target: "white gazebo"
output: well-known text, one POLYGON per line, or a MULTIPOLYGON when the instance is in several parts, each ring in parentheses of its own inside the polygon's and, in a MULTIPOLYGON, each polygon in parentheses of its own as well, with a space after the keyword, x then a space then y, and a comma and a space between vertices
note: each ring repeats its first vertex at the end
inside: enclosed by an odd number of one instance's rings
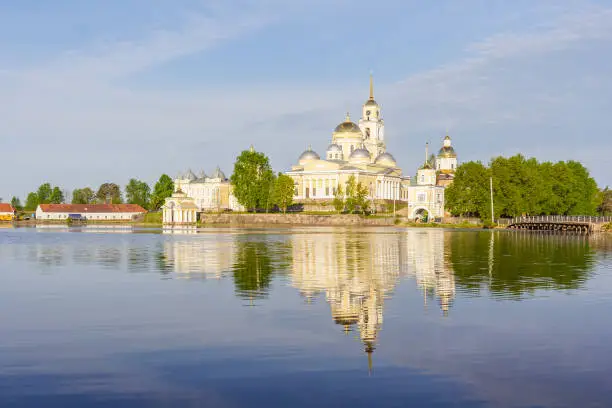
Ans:
POLYGON ((162 208, 163 212, 163 224, 171 226, 174 225, 195 225, 197 220, 197 211, 198 209, 193 198, 189 197, 178 188, 171 197, 167 198, 162 208))

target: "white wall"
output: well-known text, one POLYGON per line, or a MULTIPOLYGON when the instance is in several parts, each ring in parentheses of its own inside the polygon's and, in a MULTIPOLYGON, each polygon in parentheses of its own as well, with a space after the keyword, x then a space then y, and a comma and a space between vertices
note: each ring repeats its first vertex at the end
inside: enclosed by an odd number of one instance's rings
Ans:
POLYGON ((121 213, 86 213, 64 212, 51 212, 47 213, 38 208, 36 212, 36 218, 39 220, 66 220, 69 216, 69 214, 80 214, 82 218, 89 220, 102 220, 100 221, 109 220, 109 221, 116 220, 132 220, 134 216, 144 214, 139 212, 121 213))

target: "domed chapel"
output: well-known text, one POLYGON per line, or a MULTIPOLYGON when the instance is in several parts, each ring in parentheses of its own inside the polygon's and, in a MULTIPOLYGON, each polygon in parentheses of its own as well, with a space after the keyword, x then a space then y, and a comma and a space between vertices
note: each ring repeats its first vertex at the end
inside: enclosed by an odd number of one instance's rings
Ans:
MULTIPOLYGON (((395 201, 408 203, 408 218, 417 218, 425 214, 431 219, 444 216, 444 187, 437 184, 435 167, 438 163, 428 163, 427 152, 425 163, 417 174, 417 179, 413 181, 409 176, 404 176, 396 161, 394 155, 387 151, 385 139, 385 126, 381 111, 381 107, 374 98, 373 79, 370 75, 369 97, 362 106, 362 115, 357 124, 353 122, 348 112, 344 120, 333 129, 331 140, 323 158, 309 146, 298 158, 297 162, 286 174, 292 177, 295 183, 294 202, 315 202, 332 201, 339 185, 345 192, 349 177, 353 176, 368 188, 371 207, 395 201), (430 168, 433 177, 421 177, 422 168, 430 168)), ((453 164, 453 172, 456 165, 456 155, 453 164)), ((450 163, 444 163, 444 167, 450 167, 450 163)), ((449 139, 444 144, 450 146, 449 139)))

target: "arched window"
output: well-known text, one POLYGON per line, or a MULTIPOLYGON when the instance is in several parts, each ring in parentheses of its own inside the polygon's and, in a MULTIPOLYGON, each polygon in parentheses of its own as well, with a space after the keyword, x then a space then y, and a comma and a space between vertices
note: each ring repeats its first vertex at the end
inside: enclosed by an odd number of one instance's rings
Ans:
POLYGON ((368 128, 366 128, 366 139, 369 139, 370 137, 370 129, 368 128))
POLYGON ((425 181, 425 176, 423 175, 421 175, 421 182, 424 183, 425 181))

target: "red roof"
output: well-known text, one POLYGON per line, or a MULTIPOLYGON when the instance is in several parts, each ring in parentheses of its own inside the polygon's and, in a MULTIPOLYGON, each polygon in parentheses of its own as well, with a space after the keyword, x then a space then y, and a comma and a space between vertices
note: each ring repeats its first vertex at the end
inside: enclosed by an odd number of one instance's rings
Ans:
POLYGON ((43 212, 56 213, 143 213, 147 212, 145 209, 138 205, 134 204, 41 204, 40 207, 43 212))
POLYGON ((0 212, 4 213, 7 212, 14 213, 14 209, 11 204, 7 203, 0 203, 0 212))

